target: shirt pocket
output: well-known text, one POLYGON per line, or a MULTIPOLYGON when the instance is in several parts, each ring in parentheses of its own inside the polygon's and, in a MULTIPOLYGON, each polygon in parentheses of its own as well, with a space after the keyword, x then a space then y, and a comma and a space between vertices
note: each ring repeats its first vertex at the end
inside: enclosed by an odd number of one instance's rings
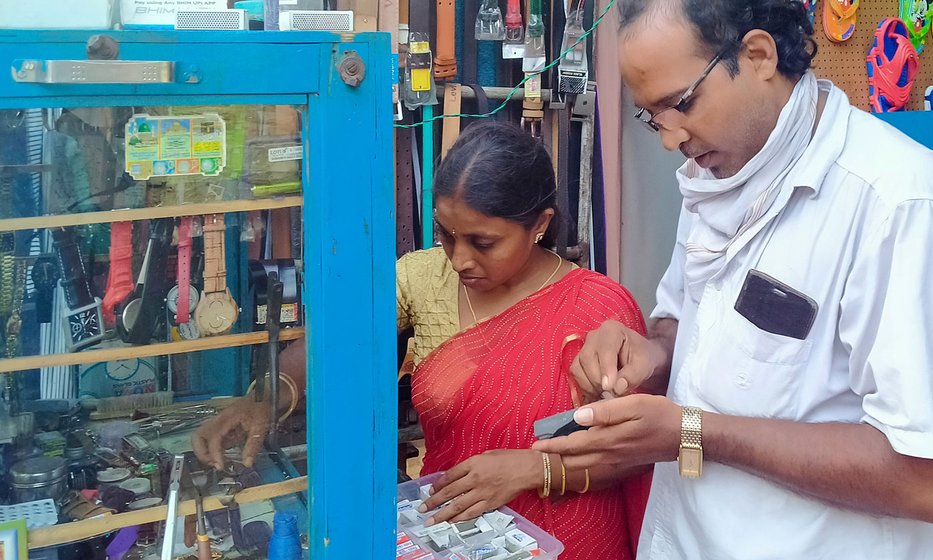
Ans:
POLYGON ((710 335, 710 350, 704 353, 706 359, 692 375, 695 390, 700 398, 717 411, 740 416, 793 418, 798 408, 800 386, 811 348, 810 339, 800 340, 767 332, 755 326, 731 308, 726 313, 722 328, 710 335))

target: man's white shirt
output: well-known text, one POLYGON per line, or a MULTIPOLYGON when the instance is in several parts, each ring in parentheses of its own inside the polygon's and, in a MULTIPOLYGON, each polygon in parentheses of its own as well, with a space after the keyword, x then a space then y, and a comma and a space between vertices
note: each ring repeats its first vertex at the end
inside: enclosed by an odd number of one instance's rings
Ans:
MULTIPOLYGON (((852 108, 843 92, 824 81, 819 88, 830 93, 812 142, 795 166, 767 216, 730 246, 725 267, 708 281, 698 305, 684 290, 684 244, 697 217, 682 208, 672 261, 659 286, 653 317, 672 317, 679 321, 668 395, 674 402, 728 415, 785 419, 813 423, 829 422, 868 423, 884 433, 897 453, 933 459, 933 153, 873 116, 852 108), (819 308, 813 327, 803 341, 760 330, 734 309, 736 300, 750 270, 758 270, 815 300, 819 308)), ((639 559, 850 559, 895 560, 933 558, 933 524, 865 514, 838 508, 729 466, 707 461, 700 480, 681 479, 675 463, 657 464, 638 551, 639 559)))

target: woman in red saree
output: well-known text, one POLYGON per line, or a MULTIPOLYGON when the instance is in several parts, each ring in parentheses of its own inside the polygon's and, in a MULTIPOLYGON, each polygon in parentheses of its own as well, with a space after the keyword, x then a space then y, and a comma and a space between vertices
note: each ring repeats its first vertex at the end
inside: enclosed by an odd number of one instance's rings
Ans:
MULTIPOLYGON (((568 367, 580 345, 580 336, 595 328, 605 319, 614 318, 640 332, 645 332, 642 317, 630 295, 619 285, 601 275, 577 268, 555 283, 527 297, 501 313, 458 334, 440 346, 421 363, 413 376, 412 396, 426 438, 423 474, 449 470, 462 462, 490 450, 511 450, 515 453, 533 453, 533 421, 580 405, 572 399, 576 391, 568 367)), ((567 560, 633 558, 648 489, 645 475, 612 485, 611 481, 592 482, 589 492, 579 495, 579 483, 560 500, 558 481, 552 480, 552 500, 539 497, 542 478, 535 478, 536 487, 521 492, 507 504, 563 543, 567 560)), ((500 456, 497 462, 505 467, 510 459, 500 456)))
MULTIPOLYGON (((417 257, 422 272, 437 281, 430 295, 454 298, 461 330, 435 348, 417 366, 412 377, 412 399, 424 432, 426 452, 422 474, 447 471, 434 485, 435 494, 423 504, 423 512, 452 500, 428 522, 467 519, 506 504, 564 543, 563 560, 633 559, 648 492, 648 476, 597 468, 586 472, 568 472, 558 455, 549 456, 550 484, 545 488, 547 466, 541 453, 532 450, 534 421, 581 405, 569 367, 587 333, 613 318, 640 332, 646 331, 643 317, 629 292, 605 276, 573 266, 545 248, 553 243, 556 186, 550 159, 541 144, 512 126, 484 122, 470 127, 450 151, 435 175, 435 223, 446 258, 428 250, 417 257)), ((401 298, 400 311, 411 310, 418 340, 418 304, 428 296, 401 298)))

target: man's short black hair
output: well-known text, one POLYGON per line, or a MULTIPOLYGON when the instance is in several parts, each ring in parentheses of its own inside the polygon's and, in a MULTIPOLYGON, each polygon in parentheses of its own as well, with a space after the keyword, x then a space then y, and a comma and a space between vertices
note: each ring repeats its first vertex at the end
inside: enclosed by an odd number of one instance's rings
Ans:
POLYGON ((685 18, 694 28, 702 43, 701 50, 711 58, 718 52, 725 51, 723 62, 734 77, 738 72, 738 47, 745 34, 754 29, 764 30, 774 38, 778 53, 778 70, 784 75, 791 78, 799 78, 809 69, 816 54, 816 44, 812 38, 813 28, 805 7, 800 0, 618 0, 620 30, 625 31, 627 27, 644 17, 651 15, 663 18, 677 16, 669 12, 679 9, 685 18))

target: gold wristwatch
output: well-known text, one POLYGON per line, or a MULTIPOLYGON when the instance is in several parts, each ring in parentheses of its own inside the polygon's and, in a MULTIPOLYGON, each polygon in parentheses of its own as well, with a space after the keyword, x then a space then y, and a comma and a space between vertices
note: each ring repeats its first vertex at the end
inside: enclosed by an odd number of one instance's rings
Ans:
POLYGON ((698 478, 702 475, 703 459, 702 436, 702 410, 695 407, 683 406, 682 411, 681 437, 678 460, 680 476, 687 478, 698 478))
POLYGON ((226 284, 224 233, 225 227, 223 214, 205 215, 203 227, 204 253, 203 293, 193 315, 202 336, 213 336, 229 333, 238 317, 239 309, 226 284))

